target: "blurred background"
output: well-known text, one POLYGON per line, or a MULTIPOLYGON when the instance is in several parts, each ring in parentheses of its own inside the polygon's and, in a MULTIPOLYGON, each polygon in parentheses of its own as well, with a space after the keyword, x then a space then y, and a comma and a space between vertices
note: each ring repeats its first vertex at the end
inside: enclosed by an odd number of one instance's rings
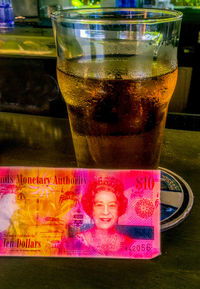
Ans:
POLYGON ((183 12, 183 20, 178 55, 179 74, 176 88, 170 104, 167 122, 167 128, 194 130, 200 130, 200 108, 198 99, 199 95, 200 71, 200 0, 0 0, 0 111, 22 113, 65 118, 67 117, 66 107, 59 90, 56 77, 56 53, 50 16, 52 11, 67 8, 94 7, 138 7, 171 9, 175 9, 183 12))

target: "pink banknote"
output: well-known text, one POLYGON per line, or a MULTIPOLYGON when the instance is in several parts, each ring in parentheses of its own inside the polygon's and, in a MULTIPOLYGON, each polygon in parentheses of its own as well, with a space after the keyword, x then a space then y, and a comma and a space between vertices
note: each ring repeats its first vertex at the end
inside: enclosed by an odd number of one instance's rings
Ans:
POLYGON ((15 167, 0 167, 0 256, 49 256, 72 257, 127 258, 135 258, 149 259, 160 255, 160 170, 112 170, 74 169, 15 167))

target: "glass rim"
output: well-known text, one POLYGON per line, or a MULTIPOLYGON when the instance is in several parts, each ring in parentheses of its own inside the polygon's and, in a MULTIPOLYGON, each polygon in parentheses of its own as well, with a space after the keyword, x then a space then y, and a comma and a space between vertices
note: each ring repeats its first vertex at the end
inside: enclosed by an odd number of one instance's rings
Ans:
POLYGON ((115 25, 126 24, 156 24, 176 21, 181 20, 183 15, 181 11, 167 9, 147 8, 82 8, 80 9, 68 9, 58 10, 51 13, 51 19, 58 22, 60 21, 69 23, 86 24, 93 24, 110 25, 117 24, 115 25), (91 19, 88 16, 96 13, 97 15, 101 12, 141 12, 141 16, 145 17, 140 19, 136 18, 134 20, 134 15, 130 14, 131 18, 117 19, 119 18, 113 19, 109 19, 105 17, 91 19), (152 13, 152 16, 147 16, 147 13, 152 13), (88 17, 85 18, 81 17, 85 15, 84 14, 88 17))

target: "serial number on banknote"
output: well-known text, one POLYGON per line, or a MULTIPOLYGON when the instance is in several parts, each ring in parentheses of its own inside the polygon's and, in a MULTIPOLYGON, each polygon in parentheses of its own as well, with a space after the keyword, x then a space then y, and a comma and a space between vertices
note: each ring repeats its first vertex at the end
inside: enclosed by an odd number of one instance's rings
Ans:
POLYGON ((141 244, 133 245, 127 249, 133 252, 146 252, 144 251, 149 252, 152 250, 152 244, 150 243, 146 243, 148 244, 141 244))

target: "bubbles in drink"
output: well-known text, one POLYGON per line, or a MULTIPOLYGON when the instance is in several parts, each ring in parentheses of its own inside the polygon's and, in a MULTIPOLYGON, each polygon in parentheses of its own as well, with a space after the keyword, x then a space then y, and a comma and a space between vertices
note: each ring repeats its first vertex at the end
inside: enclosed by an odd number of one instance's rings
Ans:
MULTIPOLYGON (((128 72, 123 70, 123 60, 119 69, 119 74, 112 79, 104 78, 88 78, 86 65, 80 69, 75 76, 68 73, 67 66, 59 66, 57 72, 59 84, 64 98, 67 104, 71 128, 78 165, 82 167, 121 168, 141 168, 148 169, 157 168, 159 159, 160 151, 167 112, 168 104, 175 87, 177 76, 177 69, 158 63, 153 66, 145 68, 144 63, 140 63, 141 71, 134 76, 128 72), (120 73, 120 68, 123 73, 120 73)), ((107 73, 111 64, 105 68, 107 73)), ((104 71, 101 66, 98 71, 104 71)))

